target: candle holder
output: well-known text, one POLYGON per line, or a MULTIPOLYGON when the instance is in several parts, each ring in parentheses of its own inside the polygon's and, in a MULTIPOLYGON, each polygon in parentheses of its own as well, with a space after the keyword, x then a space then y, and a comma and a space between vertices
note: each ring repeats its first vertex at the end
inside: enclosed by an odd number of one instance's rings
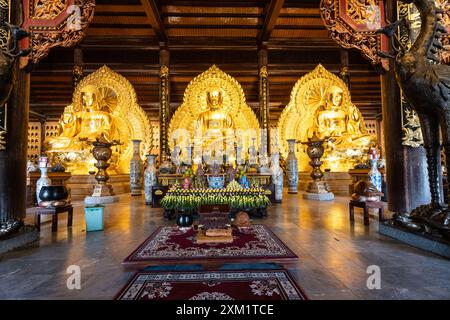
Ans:
POLYGON ((107 184, 109 177, 107 170, 110 165, 108 162, 111 157, 112 153, 111 146, 122 145, 122 143, 116 140, 109 142, 101 136, 94 141, 89 141, 86 139, 81 140, 87 144, 93 146, 92 152, 93 156, 97 162, 93 165, 98 169, 95 175, 96 185, 94 185, 94 189, 91 197, 102 197, 115 196, 111 185, 107 184))
POLYGON ((313 135, 310 139, 309 137, 307 142, 302 142, 302 144, 307 146, 307 153, 311 160, 309 163, 312 168, 311 177, 314 181, 309 182, 306 194, 302 195, 305 199, 320 200, 334 200, 334 194, 330 192, 329 188, 326 182, 322 180, 324 175, 320 168, 323 162, 320 160, 324 153, 325 148, 324 144, 327 139, 320 139, 317 135, 315 131, 313 135))

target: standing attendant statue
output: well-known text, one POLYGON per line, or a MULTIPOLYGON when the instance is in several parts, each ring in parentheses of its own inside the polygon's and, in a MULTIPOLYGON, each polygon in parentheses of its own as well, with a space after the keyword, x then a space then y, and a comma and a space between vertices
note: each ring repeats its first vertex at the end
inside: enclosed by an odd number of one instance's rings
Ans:
POLYGON ((174 165, 175 165, 176 169, 176 174, 180 174, 181 172, 181 167, 180 169, 181 163, 181 147, 176 144, 176 140, 174 140, 174 146, 173 150, 171 154, 171 160, 174 165))

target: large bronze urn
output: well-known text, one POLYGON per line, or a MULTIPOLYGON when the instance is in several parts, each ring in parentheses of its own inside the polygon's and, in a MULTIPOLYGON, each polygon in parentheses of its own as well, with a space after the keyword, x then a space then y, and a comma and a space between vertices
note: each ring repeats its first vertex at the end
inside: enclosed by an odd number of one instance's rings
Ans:
POLYGON ((330 191, 328 186, 326 182, 322 180, 324 175, 321 169, 322 162, 321 159, 324 153, 325 148, 324 145, 325 140, 318 137, 316 132, 314 132, 312 137, 308 138, 308 142, 301 142, 308 147, 306 151, 311 160, 309 163, 312 168, 312 170, 310 175, 313 180, 308 185, 306 194, 304 194, 304 198, 308 199, 319 200, 330 200, 334 199, 334 195, 330 191))

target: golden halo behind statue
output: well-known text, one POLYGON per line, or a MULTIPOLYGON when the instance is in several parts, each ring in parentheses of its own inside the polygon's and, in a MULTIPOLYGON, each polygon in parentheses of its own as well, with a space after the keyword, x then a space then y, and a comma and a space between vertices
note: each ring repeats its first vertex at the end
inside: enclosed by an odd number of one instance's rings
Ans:
MULTIPOLYGON (((169 146, 172 151, 174 144, 173 140, 179 132, 188 132, 192 144, 194 129, 194 123, 199 119, 200 115, 208 109, 208 103, 207 98, 208 92, 215 91, 220 91, 222 95, 221 108, 224 114, 230 115, 233 121, 235 129, 254 131, 257 145, 259 145, 260 134, 259 131, 259 122, 253 110, 247 105, 244 93, 240 84, 232 77, 218 68, 215 64, 207 70, 194 78, 185 89, 182 106, 178 107, 171 119, 168 131, 169 146)), ((246 147, 250 146, 252 140, 249 134, 245 133, 241 137, 246 147)))
MULTIPOLYGON (((307 141, 308 135, 315 123, 316 119, 316 111, 320 109, 327 109, 327 104, 332 92, 339 91, 342 95, 339 109, 348 115, 350 105, 352 105, 350 93, 346 85, 340 78, 326 70, 320 63, 315 69, 298 80, 292 89, 290 101, 283 111, 278 122, 278 133, 280 152, 285 159, 288 154, 288 148, 287 139, 295 139, 298 141, 307 141)), ((298 148, 296 152, 299 165, 299 171, 309 171, 310 167, 309 162, 310 160, 303 148, 298 148)), ((349 168, 341 168, 345 171, 349 168)))
MULTIPOLYGON (((110 161, 110 173, 129 173, 129 165, 133 152, 132 139, 142 140, 141 153, 142 158, 152 149, 152 129, 149 121, 143 109, 138 105, 136 93, 131 83, 124 77, 104 66, 82 79, 75 89, 73 96, 72 106, 65 109, 64 114, 72 114, 77 116, 79 120, 97 114, 97 119, 112 119, 102 123, 113 122, 108 134, 109 140, 119 140, 123 145, 113 147, 113 154, 110 161), (84 111, 83 96, 85 92, 94 93, 94 104, 98 109, 88 112, 84 111)), ((68 147, 59 149, 55 148, 47 151, 57 158, 69 160, 65 165, 74 174, 87 174, 92 167, 95 160, 90 159, 86 165, 86 157, 90 156, 90 149, 81 144, 76 133, 71 140, 77 143, 70 143, 68 147), (71 154, 70 159, 64 154, 71 154)), ((96 132, 95 130, 89 137, 90 141, 96 139, 92 136, 96 132)), ((59 136, 51 139, 57 140, 59 136)), ((96 121, 102 124, 101 120, 96 121)), ((102 128, 98 130, 99 134, 102 128)))

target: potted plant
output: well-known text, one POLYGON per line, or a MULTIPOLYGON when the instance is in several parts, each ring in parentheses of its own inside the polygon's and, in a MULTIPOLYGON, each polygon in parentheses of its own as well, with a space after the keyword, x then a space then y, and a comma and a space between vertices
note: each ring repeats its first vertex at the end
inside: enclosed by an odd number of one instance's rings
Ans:
POLYGON ((104 226, 104 205, 97 204, 97 205, 86 206, 85 209, 86 232, 94 231, 98 231, 103 230, 104 226))

